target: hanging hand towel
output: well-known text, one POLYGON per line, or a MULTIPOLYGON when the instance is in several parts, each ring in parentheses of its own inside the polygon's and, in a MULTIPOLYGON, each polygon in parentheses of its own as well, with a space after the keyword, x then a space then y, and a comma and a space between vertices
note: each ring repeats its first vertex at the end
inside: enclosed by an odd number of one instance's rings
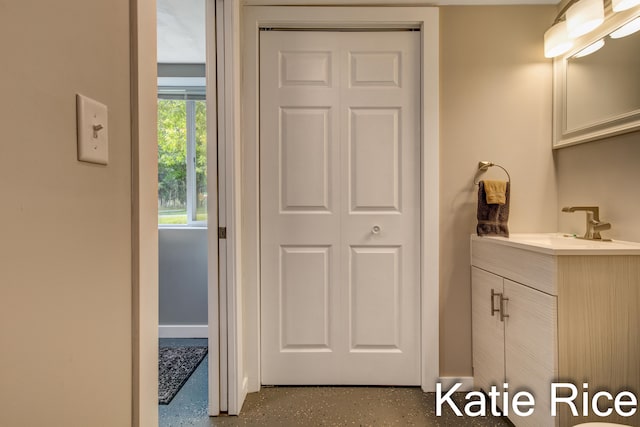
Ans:
POLYGON ((486 194, 486 198, 487 204, 497 204, 502 205, 506 203, 506 194, 507 182, 502 180, 484 180, 484 187, 486 194))
POLYGON ((483 235, 509 237, 508 223, 510 191, 510 182, 506 182, 505 194, 505 200, 504 204, 491 204, 487 203, 487 195, 485 189, 485 181, 479 181, 477 217, 478 222, 477 227, 477 232, 478 236, 485 236, 483 235))

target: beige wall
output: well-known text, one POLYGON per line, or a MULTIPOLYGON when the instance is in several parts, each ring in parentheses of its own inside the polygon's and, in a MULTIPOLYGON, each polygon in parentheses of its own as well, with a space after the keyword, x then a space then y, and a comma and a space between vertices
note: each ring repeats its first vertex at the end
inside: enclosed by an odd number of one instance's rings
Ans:
POLYGON ((131 180, 130 76, 129 71, 129 0, 58 0, 51 2, 24 0, 0 2, 0 95, 0 207, 0 422, 1 426, 125 426, 131 423, 131 180), (79 92, 105 103, 109 109, 110 164, 105 167, 76 161, 75 93, 79 92))
MULTIPOLYGON (((605 237, 640 242, 640 194, 638 187, 640 180, 640 132, 628 134, 560 149, 556 152, 558 176, 559 206, 595 205, 600 207, 600 219, 611 223, 613 229, 601 233, 605 237)), ((581 212, 559 214, 559 230, 583 235, 585 231, 585 215, 581 212)))
MULTIPOLYGON (((440 278, 440 372, 442 376, 471 376, 471 349, 469 235, 475 232, 476 218, 477 190, 472 181, 479 160, 490 160, 507 168, 512 178, 512 193, 509 225, 511 232, 532 232, 555 231, 557 224, 557 206, 556 183, 551 145, 551 62, 543 57, 543 34, 554 18, 556 6, 518 6, 478 7, 442 7, 441 12, 441 102, 440 237, 441 241, 440 278)), ((494 168, 486 176, 502 177, 500 169, 494 168)))

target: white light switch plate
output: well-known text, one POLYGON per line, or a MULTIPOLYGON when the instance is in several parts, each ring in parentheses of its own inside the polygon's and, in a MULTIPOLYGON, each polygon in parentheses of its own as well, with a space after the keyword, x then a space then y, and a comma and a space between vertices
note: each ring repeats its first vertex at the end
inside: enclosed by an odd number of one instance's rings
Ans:
POLYGON ((104 164, 108 164, 108 111, 105 105, 83 95, 77 94, 76 98, 77 118, 78 152, 78 160, 93 163, 104 164))

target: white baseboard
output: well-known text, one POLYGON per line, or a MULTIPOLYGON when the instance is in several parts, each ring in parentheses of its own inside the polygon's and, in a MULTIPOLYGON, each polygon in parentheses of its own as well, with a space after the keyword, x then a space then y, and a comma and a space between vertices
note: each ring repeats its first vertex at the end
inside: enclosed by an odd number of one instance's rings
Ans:
POLYGON ((159 338, 208 338, 208 325, 159 325, 159 338))
POLYGON ((460 392, 465 392, 472 391, 474 386, 474 382, 473 377, 439 377, 439 383, 442 384, 442 390, 446 391, 450 389, 453 385, 457 383, 461 383, 460 389, 456 390, 460 392))

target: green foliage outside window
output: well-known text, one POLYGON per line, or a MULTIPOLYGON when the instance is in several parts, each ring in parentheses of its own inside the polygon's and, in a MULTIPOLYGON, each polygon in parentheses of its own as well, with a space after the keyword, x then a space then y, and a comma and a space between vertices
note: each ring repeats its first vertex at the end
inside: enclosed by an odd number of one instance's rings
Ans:
MULTIPOLYGON (((187 121, 186 103, 191 101, 158 99, 158 184, 159 224, 187 224, 187 219, 187 121)), ((196 159, 195 163, 196 179, 194 184, 196 189, 196 208, 198 221, 206 221, 207 180, 206 135, 206 101, 193 101, 195 105, 195 147, 196 159)))

